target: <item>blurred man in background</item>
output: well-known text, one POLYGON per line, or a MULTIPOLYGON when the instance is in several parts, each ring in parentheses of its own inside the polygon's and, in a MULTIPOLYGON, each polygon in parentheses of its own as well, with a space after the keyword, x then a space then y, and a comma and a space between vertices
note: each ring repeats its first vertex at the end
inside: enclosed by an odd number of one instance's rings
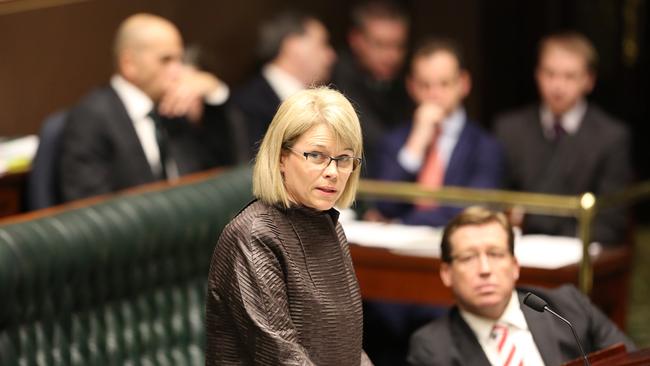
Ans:
POLYGON ((158 180, 173 179, 185 174, 202 170, 213 166, 231 163, 229 130, 219 106, 228 98, 228 87, 213 75, 183 64, 183 43, 180 33, 172 23, 158 16, 147 14, 136 14, 126 19, 119 27, 114 41, 115 74, 110 81, 110 85, 96 90, 85 97, 70 111, 62 135, 59 171, 60 187, 63 200, 67 201, 115 191, 158 180))
MULTIPOLYGON (((503 159, 501 149, 496 140, 474 122, 469 119, 462 103, 471 90, 471 77, 465 66, 460 46, 450 39, 429 39, 417 48, 414 54, 407 82, 408 91, 417 106, 410 122, 387 135, 379 147, 380 179, 392 181, 416 182, 424 187, 435 189, 445 186, 456 186, 476 188, 498 188, 503 172, 503 159)), ((407 224, 441 226, 458 213, 460 209, 424 202, 413 204, 382 202, 377 207, 385 218, 398 220, 407 224)))
MULTIPOLYGON (((503 144, 507 158, 507 187, 516 190, 554 194, 577 195, 588 192, 598 195, 616 192, 624 188, 630 180, 631 172, 629 155, 630 141, 628 132, 624 124, 610 116, 594 104, 587 101, 586 97, 594 87, 596 77, 597 57, 596 51, 591 42, 581 34, 569 32, 550 35, 540 42, 537 68, 535 75, 542 102, 506 114, 498 118, 495 123, 497 137, 503 144)), ((609 244, 622 242, 625 226, 625 216, 623 210, 605 210, 596 217, 592 235, 594 240, 609 244)), ((523 227, 525 232, 570 236, 577 236, 576 219, 530 215, 525 217, 523 227)))
MULTIPOLYGON (((502 175, 502 153, 496 141, 467 117, 463 103, 471 89, 471 77, 465 66, 461 49, 457 43, 448 39, 430 39, 421 43, 414 53, 407 81, 408 91, 417 106, 410 122, 389 133, 378 147, 377 157, 382 169, 379 174, 380 179, 393 181, 416 182, 424 187, 435 189, 448 185, 482 188, 493 188, 498 186, 502 175)), ((376 364, 392 365, 404 361, 406 354, 408 337, 415 329, 440 314, 440 309, 416 304, 366 303, 365 314, 368 326, 368 342, 377 343, 376 347, 366 347, 367 352, 376 364)), ((393 202, 377 202, 377 210, 368 210, 364 217, 369 220, 397 220, 407 224, 420 225, 444 226, 460 209, 423 201, 414 204, 393 202)))
POLYGON ((329 80, 331 69, 336 57, 329 43, 329 33, 321 21, 309 15, 290 11, 277 14, 260 27, 258 43, 258 55, 264 64, 260 72, 240 88, 234 91, 232 100, 235 114, 242 128, 246 130, 248 149, 251 154, 255 152, 281 102, 296 92, 311 86, 321 85, 329 80))
POLYGON ((380 0, 361 3, 352 9, 352 25, 347 37, 349 49, 342 51, 334 69, 332 80, 334 86, 351 99, 359 113, 364 133, 365 159, 363 175, 374 178, 378 175, 379 168, 374 154, 382 137, 400 123, 408 118, 410 103, 404 87, 403 68, 407 52, 410 21, 407 13, 395 3, 380 0))

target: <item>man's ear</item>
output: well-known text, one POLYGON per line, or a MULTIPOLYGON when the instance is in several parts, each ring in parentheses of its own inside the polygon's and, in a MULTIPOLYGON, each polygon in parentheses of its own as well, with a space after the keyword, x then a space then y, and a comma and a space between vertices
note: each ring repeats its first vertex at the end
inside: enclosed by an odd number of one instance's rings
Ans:
POLYGON ((468 71, 464 70, 462 70, 460 75, 461 89, 462 87, 463 98, 465 98, 470 94, 472 86, 472 83, 471 76, 468 71))
POLYGON ((453 282, 452 277, 450 265, 449 263, 441 262, 439 270, 439 274, 441 279, 443 283, 446 287, 451 287, 453 282))
POLYGON ((132 80, 133 76, 137 71, 135 65, 133 51, 125 49, 117 57, 117 63, 116 68, 117 66, 119 72, 128 80, 132 80))
POLYGON ((588 95, 592 92, 596 82, 596 76, 595 72, 588 72, 586 86, 585 84, 584 91, 584 95, 588 95))
POLYGON ((513 278, 515 281, 515 282, 519 279, 520 273, 520 266, 516 257, 513 257, 514 264, 513 273, 513 278))
POLYGON ((348 43, 350 48, 353 52, 357 53, 359 48, 363 47, 363 41, 364 43, 363 36, 364 36, 361 31, 355 28, 349 31, 347 37, 348 43))

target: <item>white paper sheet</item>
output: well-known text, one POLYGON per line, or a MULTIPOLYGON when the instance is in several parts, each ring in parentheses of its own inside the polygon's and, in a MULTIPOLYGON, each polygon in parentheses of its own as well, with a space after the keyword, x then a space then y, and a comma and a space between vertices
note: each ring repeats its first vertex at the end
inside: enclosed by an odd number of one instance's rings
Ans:
MULTIPOLYGON (((375 223, 353 220, 343 220, 342 224, 349 242, 364 246, 386 248, 398 254, 420 256, 426 256, 439 257, 440 253, 439 249, 442 232, 441 228, 434 228, 426 226, 411 226, 396 224, 375 223)), ((525 267, 552 269, 558 268, 579 262, 582 257, 582 243, 578 238, 541 235, 515 235, 515 254, 520 264, 525 267)), ((590 252, 593 256, 599 252, 599 247, 596 243, 590 247, 590 252)))
POLYGON ((29 166, 28 162, 31 162, 36 153, 39 139, 35 134, 8 140, 0 141, 0 175, 10 170, 16 165, 25 165, 29 166))

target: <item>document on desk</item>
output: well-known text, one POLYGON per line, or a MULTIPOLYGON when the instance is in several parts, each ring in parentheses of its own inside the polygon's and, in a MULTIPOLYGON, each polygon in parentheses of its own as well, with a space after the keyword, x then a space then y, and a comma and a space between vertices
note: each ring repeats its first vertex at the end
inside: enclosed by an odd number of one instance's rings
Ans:
POLYGON ((32 135, 11 139, 0 139, 0 175, 8 172, 17 171, 23 171, 28 168, 36 152, 38 145, 38 136, 33 135, 32 135))
MULTIPOLYGON (((425 226, 412 226, 397 224, 378 223, 353 220, 347 220, 342 222, 348 241, 357 245, 384 248, 390 250, 396 254, 417 256, 440 257, 440 242, 442 235, 442 229, 425 226)), ((577 263, 582 259, 582 243, 578 238, 543 235, 515 235, 515 253, 521 266, 537 268, 553 269, 577 263)), ((593 255, 598 254, 598 246, 593 246, 589 252, 593 255)))

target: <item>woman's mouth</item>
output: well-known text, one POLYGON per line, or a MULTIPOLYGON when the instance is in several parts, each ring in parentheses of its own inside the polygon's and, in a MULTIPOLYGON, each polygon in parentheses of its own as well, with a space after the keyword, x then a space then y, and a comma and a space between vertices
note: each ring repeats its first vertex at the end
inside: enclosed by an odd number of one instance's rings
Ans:
POLYGON ((328 195, 332 195, 337 193, 337 189, 332 187, 317 187, 316 189, 328 195))

